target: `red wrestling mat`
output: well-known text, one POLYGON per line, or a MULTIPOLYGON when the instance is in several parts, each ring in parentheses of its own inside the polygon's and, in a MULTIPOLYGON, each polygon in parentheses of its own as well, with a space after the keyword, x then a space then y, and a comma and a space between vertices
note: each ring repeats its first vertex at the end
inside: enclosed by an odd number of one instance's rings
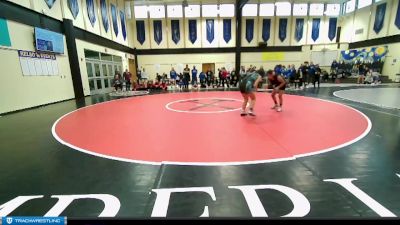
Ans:
POLYGON ((371 128, 371 124, 368 118, 360 112, 344 105, 319 99, 290 95, 284 95, 284 111, 279 113, 269 108, 273 105, 269 93, 257 93, 257 101, 255 109, 256 117, 241 117, 239 110, 242 102, 242 98, 239 92, 195 92, 190 93, 164 94, 122 99, 94 105, 79 109, 61 117, 53 126, 53 135, 60 142, 74 149, 101 157, 123 161, 154 164, 164 163, 206 165, 227 165, 246 164, 289 160, 308 155, 318 154, 340 148, 355 142, 365 136, 371 128))

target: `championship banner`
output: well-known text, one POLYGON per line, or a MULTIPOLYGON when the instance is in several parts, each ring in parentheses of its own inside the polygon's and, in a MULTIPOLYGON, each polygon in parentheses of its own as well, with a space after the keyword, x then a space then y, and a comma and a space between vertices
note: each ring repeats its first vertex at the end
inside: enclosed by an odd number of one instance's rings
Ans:
POLYGON ((188 21, 189 31, 189 39, 193 45, 196 42, 197 38, 197 21, 195 20, 190 20, 188 21))
POLYGON ((383 28, 385 17, 385 15, 387 3, 383 3, 383 4, 378 5, 376 9, 376 13, 375 17, 374 26, 373 28, 375 32, 376 33, 378 34, 381 30, 383 28))
POLYGON ((206 19, 206 37, 209 43, 212 43, 214 39, 214 20, 212 19, 206 19))
POLYGON ((265 18, 263 19, 262 34, 262 38, 264 42, 267 42, 270 38, 270 31, 271 23, 271 19, 267 19, 265 18))
POLYGON ((395 24, 398 29, 400 29, 400 3, 398 3, 398 4, 395 20, 395 24))
POLYGON ((18 50, 18 52, 20 63, 21 69, 24 76, 32 76, 39 75, 37 76, 46 75, 44 76, 53 75, 59 75, 59 70, 55 54, 34 52, 32 51, 18 50))
POLYGON ((254 33, 254 19, 246 19, 246 30, 245 37, 249 44, 253 39, 254 33))
POLYGON ((228 43, 231 39, 231 19, 223 19, 223 38, 226 43, 228 43))
POLYGON ((125 41, 126 39, 126 29, 125 16, 124 11, 120 10, 120 18, 122 34, 125 41))
POLYGON ((303 37, 304 23, 304 18, 297 18, 295 24, 296 22, 295 33, 295 38, 298 43, 303 37))
POLYGON ((102 17, 103 26, 106 32, 108 32, 109 24, 109 20, 108 16, 107 5, 106 0, 100 0, 101 15, 102 17))
POLYGON ((94 4, 93 0, 86 0, 87 10, 89 20, 92 26, 93 28, 96 21, 96 17, 94 4))
POLYGON ((179 25, 180 21, 178 20, 171 20, 171 31, 172 39, 175 44, 178 44, 180 40, 180 27, 179 25))
POLYGON ((79 6, 77 0, 68 0, 68 6, 74 19, 76 19, 77 16, 79 12, 79 6))
POLYGON ((145 41, 145 24, 143 20, 137 20, 136 23, 137 39, 140 44, 141 44, 142 46, 145 41))
POLYGON ((113 28, 115 35, 116 36, 118 36, 118 28, 117 17, 116 6, 114 4, 110 4, 111 8, 111 14, 112 18, 113 28))
POLYGON ((287 31, 287 27, 288 19, 286 18, 283 18, 279 19, 279 38, 282 43, 286 38, 287 31))
POLYGON ((337 19, 338 18, 330 18, 329 21, 328 36, 329 40, 333 41, 332 40, 336 37, 336 35, 337 19))
POLYGON ((49 8, 50 10, 52 8, 56 0, 44 0, 49 8))
POLYGON ((320 24, 321 19, 319 18, 314 18, 312 21, 312 31, 311 35, 312 39, 314 42, 319 38, 320 24))
POLYGON ((154 20, 153 23, 154 39, 157 44, 158 44, 159 46, 162 41, 162 21, 160 20, 154 20))

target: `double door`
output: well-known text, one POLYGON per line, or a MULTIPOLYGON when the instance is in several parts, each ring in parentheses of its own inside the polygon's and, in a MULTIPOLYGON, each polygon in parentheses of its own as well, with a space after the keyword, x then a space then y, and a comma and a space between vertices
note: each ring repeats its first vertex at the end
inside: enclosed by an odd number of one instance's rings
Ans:
POLYGON ((122 63, 106 62, 98 60, 90 60, 86 59, 86 65, 90 90, 90 95, 99 94, 110 93, 113 89, 113 82, 114 76, 117 70, 122 76, 123 71, 122 70, 122 63))

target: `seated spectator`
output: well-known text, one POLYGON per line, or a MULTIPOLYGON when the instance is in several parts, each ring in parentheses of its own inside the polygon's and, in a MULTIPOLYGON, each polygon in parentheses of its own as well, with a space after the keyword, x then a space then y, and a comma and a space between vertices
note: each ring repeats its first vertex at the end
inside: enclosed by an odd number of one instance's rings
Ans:
POLYGON ((115 89, 115 91, 118 91, 118 87, 122 92, 122 86, 123 82, 120 74, 118 73, 120 72, 116 72, 115 77, 114 75, 113 85, 115 89))

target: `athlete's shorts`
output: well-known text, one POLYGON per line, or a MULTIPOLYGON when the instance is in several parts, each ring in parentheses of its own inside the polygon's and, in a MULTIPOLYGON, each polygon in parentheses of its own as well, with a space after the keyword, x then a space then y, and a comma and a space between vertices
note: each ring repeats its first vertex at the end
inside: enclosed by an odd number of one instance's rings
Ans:
POLYGON ((251 93, 255 91, 255 88, 254 88, 252 83, 249 81, 244 81, 246 82, 241 82, 239 85, 239 89, 241 93, 243 93, 247 94, 251 93))
MULTIPOLYGON (((283 92, 286 88, 286 85, 282 86, 284 87, 279 88, 279 90, 283 90, 283 92)), ((276 86, 273 87, 276 88, 276 86)))

